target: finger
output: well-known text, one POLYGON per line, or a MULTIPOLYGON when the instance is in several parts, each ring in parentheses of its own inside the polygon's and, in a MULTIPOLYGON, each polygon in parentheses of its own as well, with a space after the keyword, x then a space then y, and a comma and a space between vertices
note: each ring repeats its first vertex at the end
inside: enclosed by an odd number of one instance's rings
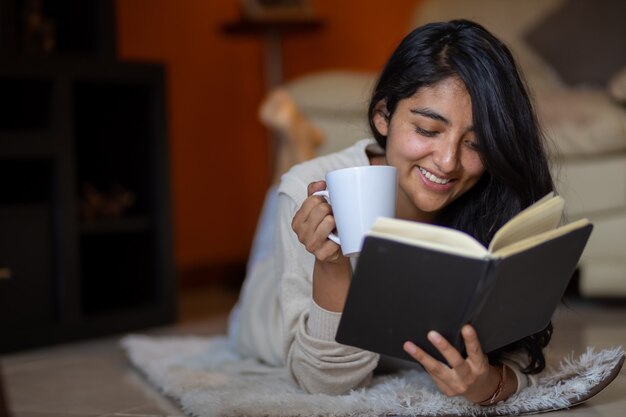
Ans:
MULTIPOLYGON (((463 377, 459 375, 457 368, 451 369, 445 364, 429 355, 411 342, 406 342, 404 346, 405 350, 413 356, 425 369, 431 376, 436 385, 443 394, 449 396, 454 396, 462 394, 466 390, 466 386, 463 382, 463 377)), ((465 366, 469 372, 471 372, 470 366, 465 366)))
POLYGON ((315 210, 315 213, 311 215, 312 219, 315 215, 316 220, 311 220, 311 223, 316 225, 315 233, 314 234, 316 238, 326 240, 328 239, 328 235, 335 230, 336 226, 335 219, 330 209, 320 208, 319 210, 315 210))
POLYGON ((296 212, 293 218, 291 223, 291 227, 298 237, 298 240, 302 243, 306 242, 307 229, 306 225, 306 221, 312 209, 312 205, 306 203, 306 199, 305 201, 296 212))
POLYGON ((325 234, 326 236, 335 228, 335 224, 333 215, 332 208, 325 200, 312 204, 311 209, 305 222, 311 225, 316 234, 325 234), (329 230, 320 230, 322 226, 331 227, 329 230))
POLYGON ((340 246, 328 239, 327 239, 315 254, 316 258, 323 262, 334 262, 339 260, 343 256, 340 249, 340 246))
POLYGON ((474 363, 479 364, 485 362, 486 358, 483 352, 479 341, 478 336, 475 330, 470 324, 463 326, 461 333, 463 337, 466 349, 468 355, 468 359, 474 363))
POLYGON ((412 342, 408 341, 403 344, 403 349, 425 368, 424 369, 435 378, 441 379, 443 383, 450 376, 451 370, 445 365, 428 354, 412 342))
POLYGON ((321 204, 325 204, 329 205, 328 201, 322 196, 314 196, 311 194, 304 200, 300 208, 302 210, 307 213, 307 218, 309 213, 309 212, 316 207, 321 204))
POLYGON ((302 222, 300 230, 301 242, 305 244, 308 250, 312 252, 316 251, 320 245, 324 243, 328 239, 328 235, 335 227, 335 223, 331 207, 329 204, 322 200, 311 203, 307 216, 302 222))
MULTIPOLYGON (((320 206, 325 206, 326 213, 332 212, 330 206, 323 197, 307 197, 304 201, 292 219, 291 228, 298 234, 300 242, 304 243, 304 238, 306 234, 307 228, 311 227, 311 218, 313 211, 320 206)), ((317 224, 326 215, 321 212, 318 216, 318 222, 313 224, 313 231, 317 226, 317 224)))
POLYGON ((469 366, 459 352, 441 335, 435 331, 430 331, 427 335, 428 340, 434 345, 446 360, 448 364, 458 372, 459 371, 465 372, 470 371, 469 366))
POLYGON ((315 254, 318 259, 322 260, 319 255, 322 247, 327 246, 334 252, 340 246, 329 239, 329 235, 335 227, 335 218, 331 215, 327 215, 316 224, 311 223, 311 235, 305 240, 307 240, 305 244, 308 251, 315 254), (330 241, 332 245, 328 245, 330 241))
POLYGON ((319 249, 328 239, 328 235, 335 227, 335 220, 332 214, 332 207, 322 198, 312 197, 308 197, 297 212, 292 221, 292 228, 296 234, 300 242, 306 247, 307 251, 315 254, 319 249))
POLYGON ((310 196, 314 193, 320 191, 325 190, 326 188, 326 182, 323 180, 320 181, 312 182, 308 185, 307 190, 307 195, 310 196))

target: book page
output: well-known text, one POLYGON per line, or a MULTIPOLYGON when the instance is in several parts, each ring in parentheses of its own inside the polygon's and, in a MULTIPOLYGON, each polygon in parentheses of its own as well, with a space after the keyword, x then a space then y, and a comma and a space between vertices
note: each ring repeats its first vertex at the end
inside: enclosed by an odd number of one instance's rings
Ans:
POLYGON ((561 220, 564 207, 564 200, 559 196, 555 196, 551 193, 523 210, 511 219, 496 233, 489 246, 489 251, 493 253, 500 249, 527 238, 556 228, 561 220))
POLYGON ((425 247, 445 252, 478 258, 482 258, 489 254, 487 249, 478 241, 471 236, 463 232, 446 227, 433 225, 412 221, 381 217, 377 219, 368 235, 384 238, 417 246, 425 247))
POLYGON ((588 219, 584 218, 579 220, 558 228, 547 231, 538 235, 532 236, 499 249, 493 255, 497 257, 503 258, 523 251, 547 241, 551 240, 583 227, 590 223, 588 219))

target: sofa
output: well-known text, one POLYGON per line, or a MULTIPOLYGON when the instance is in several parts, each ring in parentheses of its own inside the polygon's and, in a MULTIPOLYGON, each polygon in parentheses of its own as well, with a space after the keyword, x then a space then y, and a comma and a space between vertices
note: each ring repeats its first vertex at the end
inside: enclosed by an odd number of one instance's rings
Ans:
MULTIPOLYGON (((585 13, 584 7, 604 2, 586 2, 587 6, 576 0, 542 0, 422 0, 418 4, 409 29, 427 22, 466 18, 478 21, 503 40, 512 50, 534 96, 539 118, 548 138, 558 192, 565 197, 568 221, 587 216, 594 224, 594 230, 579 265, 578 291, 584 297, 625 297, 626 291, 626 61, 618 69, 611 55, 613 68, 604 68, 605 73, 587 83, 581 77, 603 67, 597 58, 585 75, 561 70, 578 68, 567 63, 556 65, 548 59, 551 41, 553 50, 559 35, 559 25, 568 26, 567 19, 576 18, 576 13, 585 13)), ((332 69, 291 80, 285 85, 300 108, 327 136, 326 144, 318 151, 323 154, 341 149, 361 138, 370 136, 366 116, 369 94, 376 79, 376 74, 332 69)), ((624 54, 619 59, 626 59, 626 51, 623 46, 615 52, 624 54)), ((556 56, 560 53, 556 43, 556 56)))

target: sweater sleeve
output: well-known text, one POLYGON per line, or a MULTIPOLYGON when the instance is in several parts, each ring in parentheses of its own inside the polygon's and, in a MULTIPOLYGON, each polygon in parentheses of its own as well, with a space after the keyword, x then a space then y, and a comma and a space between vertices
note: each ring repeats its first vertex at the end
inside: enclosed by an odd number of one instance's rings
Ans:
POLYGON ((516 376, 517 380, 517 391, 513 394, 518 394, 522 390, 527 387, 537 385, 537 380, 536 376, 523 373, 521 369, 525 367, 524 362, 524 357, 522 353, 508 353, 501 362, 507 366, 513 371, 516 376))
MULTIPOLYGON (((341 314, 327 311, 316 305, 312 298, 312 274, 314 258, 298 240, 296 235, 291 228, 291 222, 300 204, 283 191, 279 196, 277 234, 275 253, 277 267, 280 279, 280 302, 283 321, 284 353, 286 365, 292 377, 301 388, 311 393, 322 393, 334 395, 345 393, 352 389, 368 384, 371 379, 372 373, 377 364, 379 355, 359 349, 339 344, 334 339, 341 314)), ((305 190, 307 185, 300 184, 305 190)), ((289 184, 282 184, 284 189, 289 184)))

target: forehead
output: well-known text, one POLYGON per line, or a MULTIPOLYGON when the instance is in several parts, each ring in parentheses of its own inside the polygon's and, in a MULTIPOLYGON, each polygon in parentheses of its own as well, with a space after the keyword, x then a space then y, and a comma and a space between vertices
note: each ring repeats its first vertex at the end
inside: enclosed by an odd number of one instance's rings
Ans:
POLYGON ((435 84, 427 86, 420 87, 409 99, 421 101, 423 100, 448 101, 466 101, 471 104, 471 99, 463 81, 456 77, 450 77, 442 80, 435 84))
POLYGON ((450 125, 467 126, 473 125, 472 104, 471 99, 463 82, 456 77, 450 77, 432 85, 419 88, 413 95, 400 101, 396 112, 402 119, 411 118, 415 115, 445 122, 450 125))

